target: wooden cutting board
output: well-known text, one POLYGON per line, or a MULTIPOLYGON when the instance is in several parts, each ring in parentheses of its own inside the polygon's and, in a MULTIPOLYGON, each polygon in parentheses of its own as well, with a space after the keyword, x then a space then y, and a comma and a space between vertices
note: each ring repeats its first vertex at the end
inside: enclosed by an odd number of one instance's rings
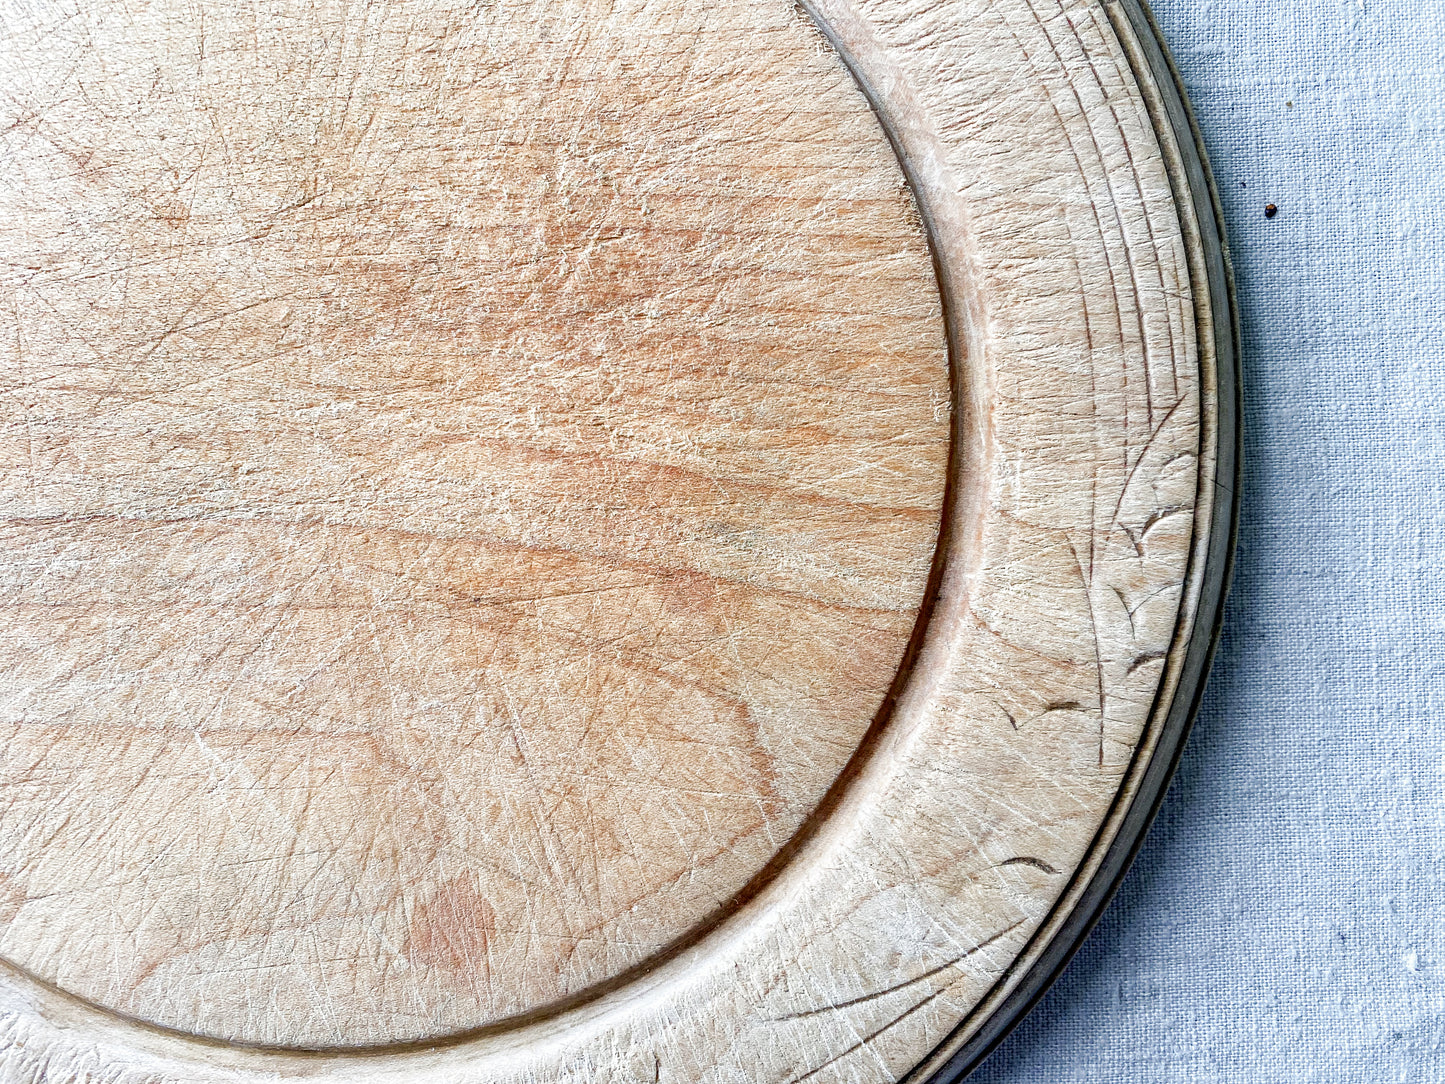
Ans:
POLYGON ((1236 434, 1234 349, 1220 228, 1188 117, 1147 18, 1133 0, 410 0, 406 2, 37 0, 0 6, 0 1061, 4 1082, 797 1082, 949 1079, 978 1060, 1060 967, 1106 900, 1161 795, 1203 681, 1228 567, 1236 434))

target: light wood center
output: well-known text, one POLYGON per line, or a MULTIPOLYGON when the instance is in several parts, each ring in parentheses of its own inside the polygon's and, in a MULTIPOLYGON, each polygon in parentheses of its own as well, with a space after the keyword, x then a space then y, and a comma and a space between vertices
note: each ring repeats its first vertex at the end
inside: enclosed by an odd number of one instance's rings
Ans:
POLYGON ((235 4, 166 3, 31 6, 4 19, 0 56, 0 440, 0 954, 46 981, 121 1014, 230 1041, 331 1047, 429 1039, 536 1011, 620 975, 712 920, 815 811, 878 713, 914 629, 939 531, 950 423, 943 325, 926 240, 889 144, 849 73, 790 2, 235 4))

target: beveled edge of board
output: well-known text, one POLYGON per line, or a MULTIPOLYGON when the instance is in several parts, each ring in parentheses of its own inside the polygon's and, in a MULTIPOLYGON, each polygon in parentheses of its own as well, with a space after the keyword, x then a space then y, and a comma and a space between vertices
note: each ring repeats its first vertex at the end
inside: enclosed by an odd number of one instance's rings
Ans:
POLYGON ((1179 630, 1179 641, 1187 645, 1183 673, 1152 750, 1136 757, 1129 782, 1121 791, 1090 852, 1054 910, 989 995, 906 1080, 913 1084, 957 1084, 979 1067, 1048 992, 1104 914, 1138 854, 1166 796, 1201 705, 1221 631, 1233 570, 1239 514, 1243 427, 1239 316, 1224 214, 1203 137, 1175 62, 1147 0, 1102 0, 1127 54, 1168 160, 1168 169, 1183 221, 1193 218, 1202 266, 1192 268, 1196 291, 1206 299, 1215 357, 1216 465, 1212 482, 1213 500, 1203 568, 1200 600, 1191 623, 1179 630))

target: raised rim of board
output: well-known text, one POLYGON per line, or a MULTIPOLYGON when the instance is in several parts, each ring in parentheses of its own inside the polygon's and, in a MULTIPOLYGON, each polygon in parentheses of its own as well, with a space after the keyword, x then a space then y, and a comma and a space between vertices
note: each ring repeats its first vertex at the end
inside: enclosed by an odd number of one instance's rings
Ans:
POLYGON ((1105 0, 1103 5, 1125 47, 1139 86, 1158 91, 1147 105, 1161 142, 1174 144, 1179 155, 1168 170, 1180 210, 1192 210, 1199 227, 1217 367, 1217 460, 1210 534, 1200 596, 1178 689, 1132 796, 1121 791, 1115 807, 1126 806, 1111 837, 1109 816, 1080 868, 1086 868, 1101 848, 1104 853, 1092 875, 1065 891, 1054 911, 994 987, 1002 996, 990 1007, 991 995, 979 1003, 988 1013, 980 1022, 978 1008, 906 1079, 924 1084, 957 1084, 981 1065, 1043 997, 1099 922, 1135 859, 1162 804, 1201 704, 1219 638, 1232 575, 1239 511, 1242 456, 1242 409, 1239 324, 1234 279, 1222 206, 1201 133, 1180 75, 1147 0, 1105 0))

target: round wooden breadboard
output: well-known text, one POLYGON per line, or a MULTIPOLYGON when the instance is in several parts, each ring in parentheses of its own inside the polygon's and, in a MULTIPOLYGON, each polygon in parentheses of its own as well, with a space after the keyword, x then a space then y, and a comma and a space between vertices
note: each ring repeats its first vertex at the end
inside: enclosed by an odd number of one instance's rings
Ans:
POLYGON ((0 1079, 7 1082, 537 1084, 951 1080, 977 1062, 1055 975, 1107 900, 1162 795, 1206 674, 1229 564, 1237 440, 1235 350, 1222 233, 1189 117, 1148 17, 1134 0, 415 0, 402 2, 40 0, 0 7, 0 704, 0 1079))

